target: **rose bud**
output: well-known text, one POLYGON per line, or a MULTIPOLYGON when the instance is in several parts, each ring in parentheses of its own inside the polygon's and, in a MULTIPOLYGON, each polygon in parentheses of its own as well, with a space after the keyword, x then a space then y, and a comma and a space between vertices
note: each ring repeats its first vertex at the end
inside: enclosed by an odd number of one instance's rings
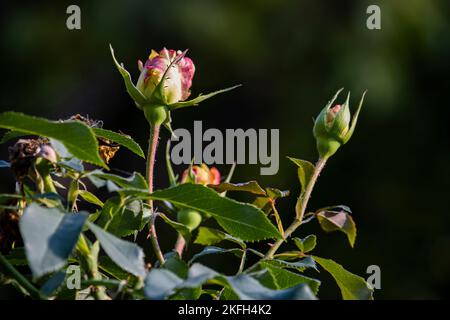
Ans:
MULTIPOLYGON (((205 163, 200 166, 195 165, 184 171, 182 176, 181 183, 190 183, 206 185, 211 184, 219 184, 221 179, 220 172, 214 167, 209 168, 205 163)), ((178 213, 177 217, 177 221, 185 225, 192 231, 197 228, 200 224, 203 218, 209 218, 209 215, 202 213, 202 214, 194 210, 190 209, 181 209, 178 213)))
POLYGON ((164 48, 158 53, 152 49, 151 53, 142 70, 136 86, 139 91, 148 99, 161 98, 163 104, 170 104, 186 100, 190 95, 190 89, 195 71, 195 67, 191 59, 184 56, 180 50, 177 51, 164 48), (162 80, 165 73, 166 73, 165 81, 162 90, 162 95, 158 97, 159 93, 156 93, 155 90, 162 80))
POLYGON ((202 215, 198 212, 194 210, 185 208, 178 211, 177 217, 177 221, 182 224, 186 226, 191 232, 197 228, 200 224, 202 220, 202 215))
POLYGON ((344 89, 340 89, 333 98, 325 107, 321 112, 315 121, 313 132, 316 139, 317 147, 319 154, 321 158, 327 158, 333 155, 340 146, 348 142, 354 131, 357 122, 358 116, 362 106, 364 98, 366 92, 363 94, 358 107, 352 119, 351 118, 349 106, 350 92, 348 93, 347 98, 344 104, 334 104, 339 94, 344 89))
POLYGON ((128 93, 135 103, 138 108, 144 111, 145 117, 151 126, 165 125, 172 132, 170 125, 171 118, 170 112, 177 109, 198 105, 201 102, 219 94, 232 90, 240 85, 235 86, 200 95, 190 100, 186 100, 190 95, 190 89, 192 85, 192 81, 195 71, 195 67, 191 59, 185 56, 186 52, 163 49, 159 53, 153 50, 145 64, 138 60, 138 68, 141 73, 135 86, 132 81, 130 73, 124 68, 123 64, 119 63, 115 57, 113 48, 110 46, 111 54, 116 66, 123 78, 128 93))
POLYGON ((207 185, 210 184, 219 184, 221 177, 220 172, 214 167, 209 168, 205 163, 200 166, 195 165, 191 168, 184 171, 182 176, 181 183, 185 183, 190 182, 197 184, 207 185))

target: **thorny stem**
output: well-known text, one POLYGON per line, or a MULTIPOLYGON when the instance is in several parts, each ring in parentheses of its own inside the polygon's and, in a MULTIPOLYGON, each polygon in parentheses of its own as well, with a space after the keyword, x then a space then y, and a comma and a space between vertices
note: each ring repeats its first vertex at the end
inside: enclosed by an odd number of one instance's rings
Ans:
POLYGON ((301 205, 300 210, 292 224, 288 228, 284 233, 284 237, 276 242, 269 250, 265 255, 265 259, 272 259, 274 255, 284 241, 286 239, 302 224, 304 215, 313 189, 316 182, 327 161, 327 158, 320 158, 317 162, 313 173, 307 185, 304 193, 301 199, 301 205))
MULTIPOLYGON (((147 154, 147 169, 146 173, 148 184, 148 188, 149 194, 153 192, 154 171, 154 167, 157 147, 159 139, 160 125, 155 125, 157 126, 153 126, 150 134, 148 151, 147 154)), ((148 202, 151 210, 153 211, 153 200, 149 199, 148 202)))
POLYGON ((47 300, 47 297, 45 296, 32 284, 17 270, 13 267, 7 259, 1 254, 0 255, 0 264, 3 268, 5 272, 6 270, 22 287, 26 289, 32 298, 37 299, 43 300, 47 300))
MULTIPOLYGON (((148 189, 149 193, 153 193, 154 167, 157 147, 159 139, 160 128, 159 124, 154 126, 152 126, 152 130, 150 135, 148 151, 147 158, 147 168, 146 173, 148 185, 148 189)), ((149 236, 151 240, 155 253, 160 263, 162 265, 165 261, 157 239, 157 236, 155 227, 156 213, 153 206, 153 200, 149 198, 148 204, 152 213, 149 225, 149 236)))

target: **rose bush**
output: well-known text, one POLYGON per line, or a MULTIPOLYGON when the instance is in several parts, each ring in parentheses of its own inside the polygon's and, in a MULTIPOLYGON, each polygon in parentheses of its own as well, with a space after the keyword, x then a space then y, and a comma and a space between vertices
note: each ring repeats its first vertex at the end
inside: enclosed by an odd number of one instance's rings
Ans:
POLYGON ((122 76, 128 93, 149 124, 149 146, 147 156, 130 136, 103 128, 103 123, 77 115, 67 120, 52 121, 15 112, 0 113, 0 127, 7 130, 1 142, 11 142, 9 161, 0 161, 1 167, 12 172, 16 179, 16 193, 0 195, 0 282, 13 285, 33 299, 197 299, 202 298, 225 299, 316 299, 320 283, 317 272, 321 268, 330 273, 336 281, 344 299, 372 299, 373 290, 364 279, 344 269, 339 263, 312 254, 319 239, 314 235, 294 237, 301 226, 314 220, 327 232, 338 231, 345 234, 351 246, 355 243, 356 227, 349 207, 341 205, 312 209, 307 204, 319 176, 332 155, 352 137, 363 100, 350 121, 349 98, 342 104, 333 105, 338 94, 329 102, 316 119, 313 130, 319 155, 316 163, 294 158, 288 158, 295 164, 300 184, 296 206, 292 210, 292 221, 286 229, 277 209, 277 203, 291 192, 271 187, 263 187, 255 180, 238 183, 232 182, 233 167, 224 179, 216 168, 203 165, 189 166, 179 178, 174 173, 167 153, 168 188, 153 190, 153 176, 164 172, 154 165, 161 124, 171 131, 171 111, 195 105, 219 93, 229 91, 234 87, 189 99, 195 67, 185 52, 163 49, 158 52, 153 51, 145 63, 139 63, 141 73, 135 85, 129 73, 117 60, 111 47, 114 63, 122 76), (109 171, 108 163, 116 153, 125 149, 146 160, 147 168, 145 178, 139 171, 125 177, 109 171), (231 275, 207 267, 210 254, 228 254, 236 271, 231 275), (179 238, 172 248, 160 248, 156 220, 171 226, 179 238), (80 287, 69 287, 67 273, 74 268, 80 268, 80 287), (235 192, 247 192, 253 199, 248 203, 239 202, 229 197, 235 192), (142 232, 147 236, 143 246, 151 247, 152 254, 146 256, 136 241, 142 232), (269 248, 266 253, 255 249, 252 243, 265 241, 269 248), (96 192, 104 187, 107 193, 96 192))

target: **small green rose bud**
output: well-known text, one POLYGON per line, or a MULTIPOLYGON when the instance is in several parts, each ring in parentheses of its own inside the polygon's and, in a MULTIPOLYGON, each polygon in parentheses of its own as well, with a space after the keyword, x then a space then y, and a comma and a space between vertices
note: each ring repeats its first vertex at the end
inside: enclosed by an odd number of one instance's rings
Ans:
POLYGON ((333 155, 338 150, 340 146, 348 142, 354 131, 358 117, 364 98, 366 92, 364 92, 359 104, 358 108, 353 117, 352 120, 349 107, 350 92, 348 93, 346 101, 342 104, 334 104, 339 94, 344 89, 340 89, 333 98, 325 107, 321 112, 315 121, 313 132, 316 139, 317 147, 319 154, 321 158, 327 158, 333 155))
POLYGON ((181 209, 178 213, 177 218, 178 222, 185 225, 191 231, 195 230, 200 224, 202 220, 202 217, 200 213, 194 210, 190 209, 181 209))

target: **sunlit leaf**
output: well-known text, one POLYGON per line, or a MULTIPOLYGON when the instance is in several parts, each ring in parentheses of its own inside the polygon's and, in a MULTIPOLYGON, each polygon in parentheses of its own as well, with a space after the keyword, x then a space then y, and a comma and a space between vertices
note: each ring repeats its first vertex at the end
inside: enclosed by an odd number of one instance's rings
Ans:
POLYGON ((356 225, 351 215, 344 211, 322 211, 317 214, 317 218, 322 229, 327 232, 340 231, 346 234, 351 247, 353 247, 355 242, 356 236, 356 225))
POLYGON ((298 238, 293 238, 293 240, 296 245, 299 249, 301 251, 306 253, 307 252, 311 251, 315 248, 317 239, 318 238, 314 235, 308 235, 308 236, 302 239, 298 238))
POLYGON ((328 272, 332 275, 339 287, 341 291, 342 297, 345 300, 373 300, 373 289, 369 287, 369 286, 363 278, 356 275, 346 270, 339 264, 330 259, 326 259, 314 256, 315 261, 320 265, 328 272))
POLYGON ((198 231, 197 237, 194 243, 203 245, 207 246, 216 244, 222 241, 228 241, 233 242, 237 244, 243 248, 247 248, 246 247, 245 243, 240 239, 232 236, 222 231, 210 228, 204 227, 200 227, 198 231))
POLYGON ((122 134, 100 128, 93 128, 93 130, 96 136, 110 140, 128 149, 137 155, 143 158, 145 158, 143 151, 139 145, 134 140, 127 136, 122 134))
POLYGON ((214 191, 204 186, 195 184, 181 184, 172 188, 156 191, 151 195, 142 191, 136 190, 123 190, 124 194, 128 194, 143 198, 151 199, 155 200, 168 201, 181 208, 189 208, 211 216, 230 234, 245 241, 255 241, 270 238, 281 238, 281 236, 273 224, 271 224, 264 213, 256 207, 245 203, 241 203, 226 197, 222 197, 214 191))
POLYGON ((0 115, 0 128, 19 131, 31 135, 37 135, 55 139, 62 143, 72 155, 83 161, 107 168, 103 161, 99 156, 97 140, 92 130, 86 125, 78 121, 72 121, 58 122, 14 112, 5 112, 0 115))
POLYGON ((250 182, 240 183, 236 183, 224 182, 217 185, 211 184, 207 186, 214 189, 219 193, 227 191, 240 191, 247 192, 258 195, 266 195, 266 192, 259 185, 256 181, 248 181, 250 182))

